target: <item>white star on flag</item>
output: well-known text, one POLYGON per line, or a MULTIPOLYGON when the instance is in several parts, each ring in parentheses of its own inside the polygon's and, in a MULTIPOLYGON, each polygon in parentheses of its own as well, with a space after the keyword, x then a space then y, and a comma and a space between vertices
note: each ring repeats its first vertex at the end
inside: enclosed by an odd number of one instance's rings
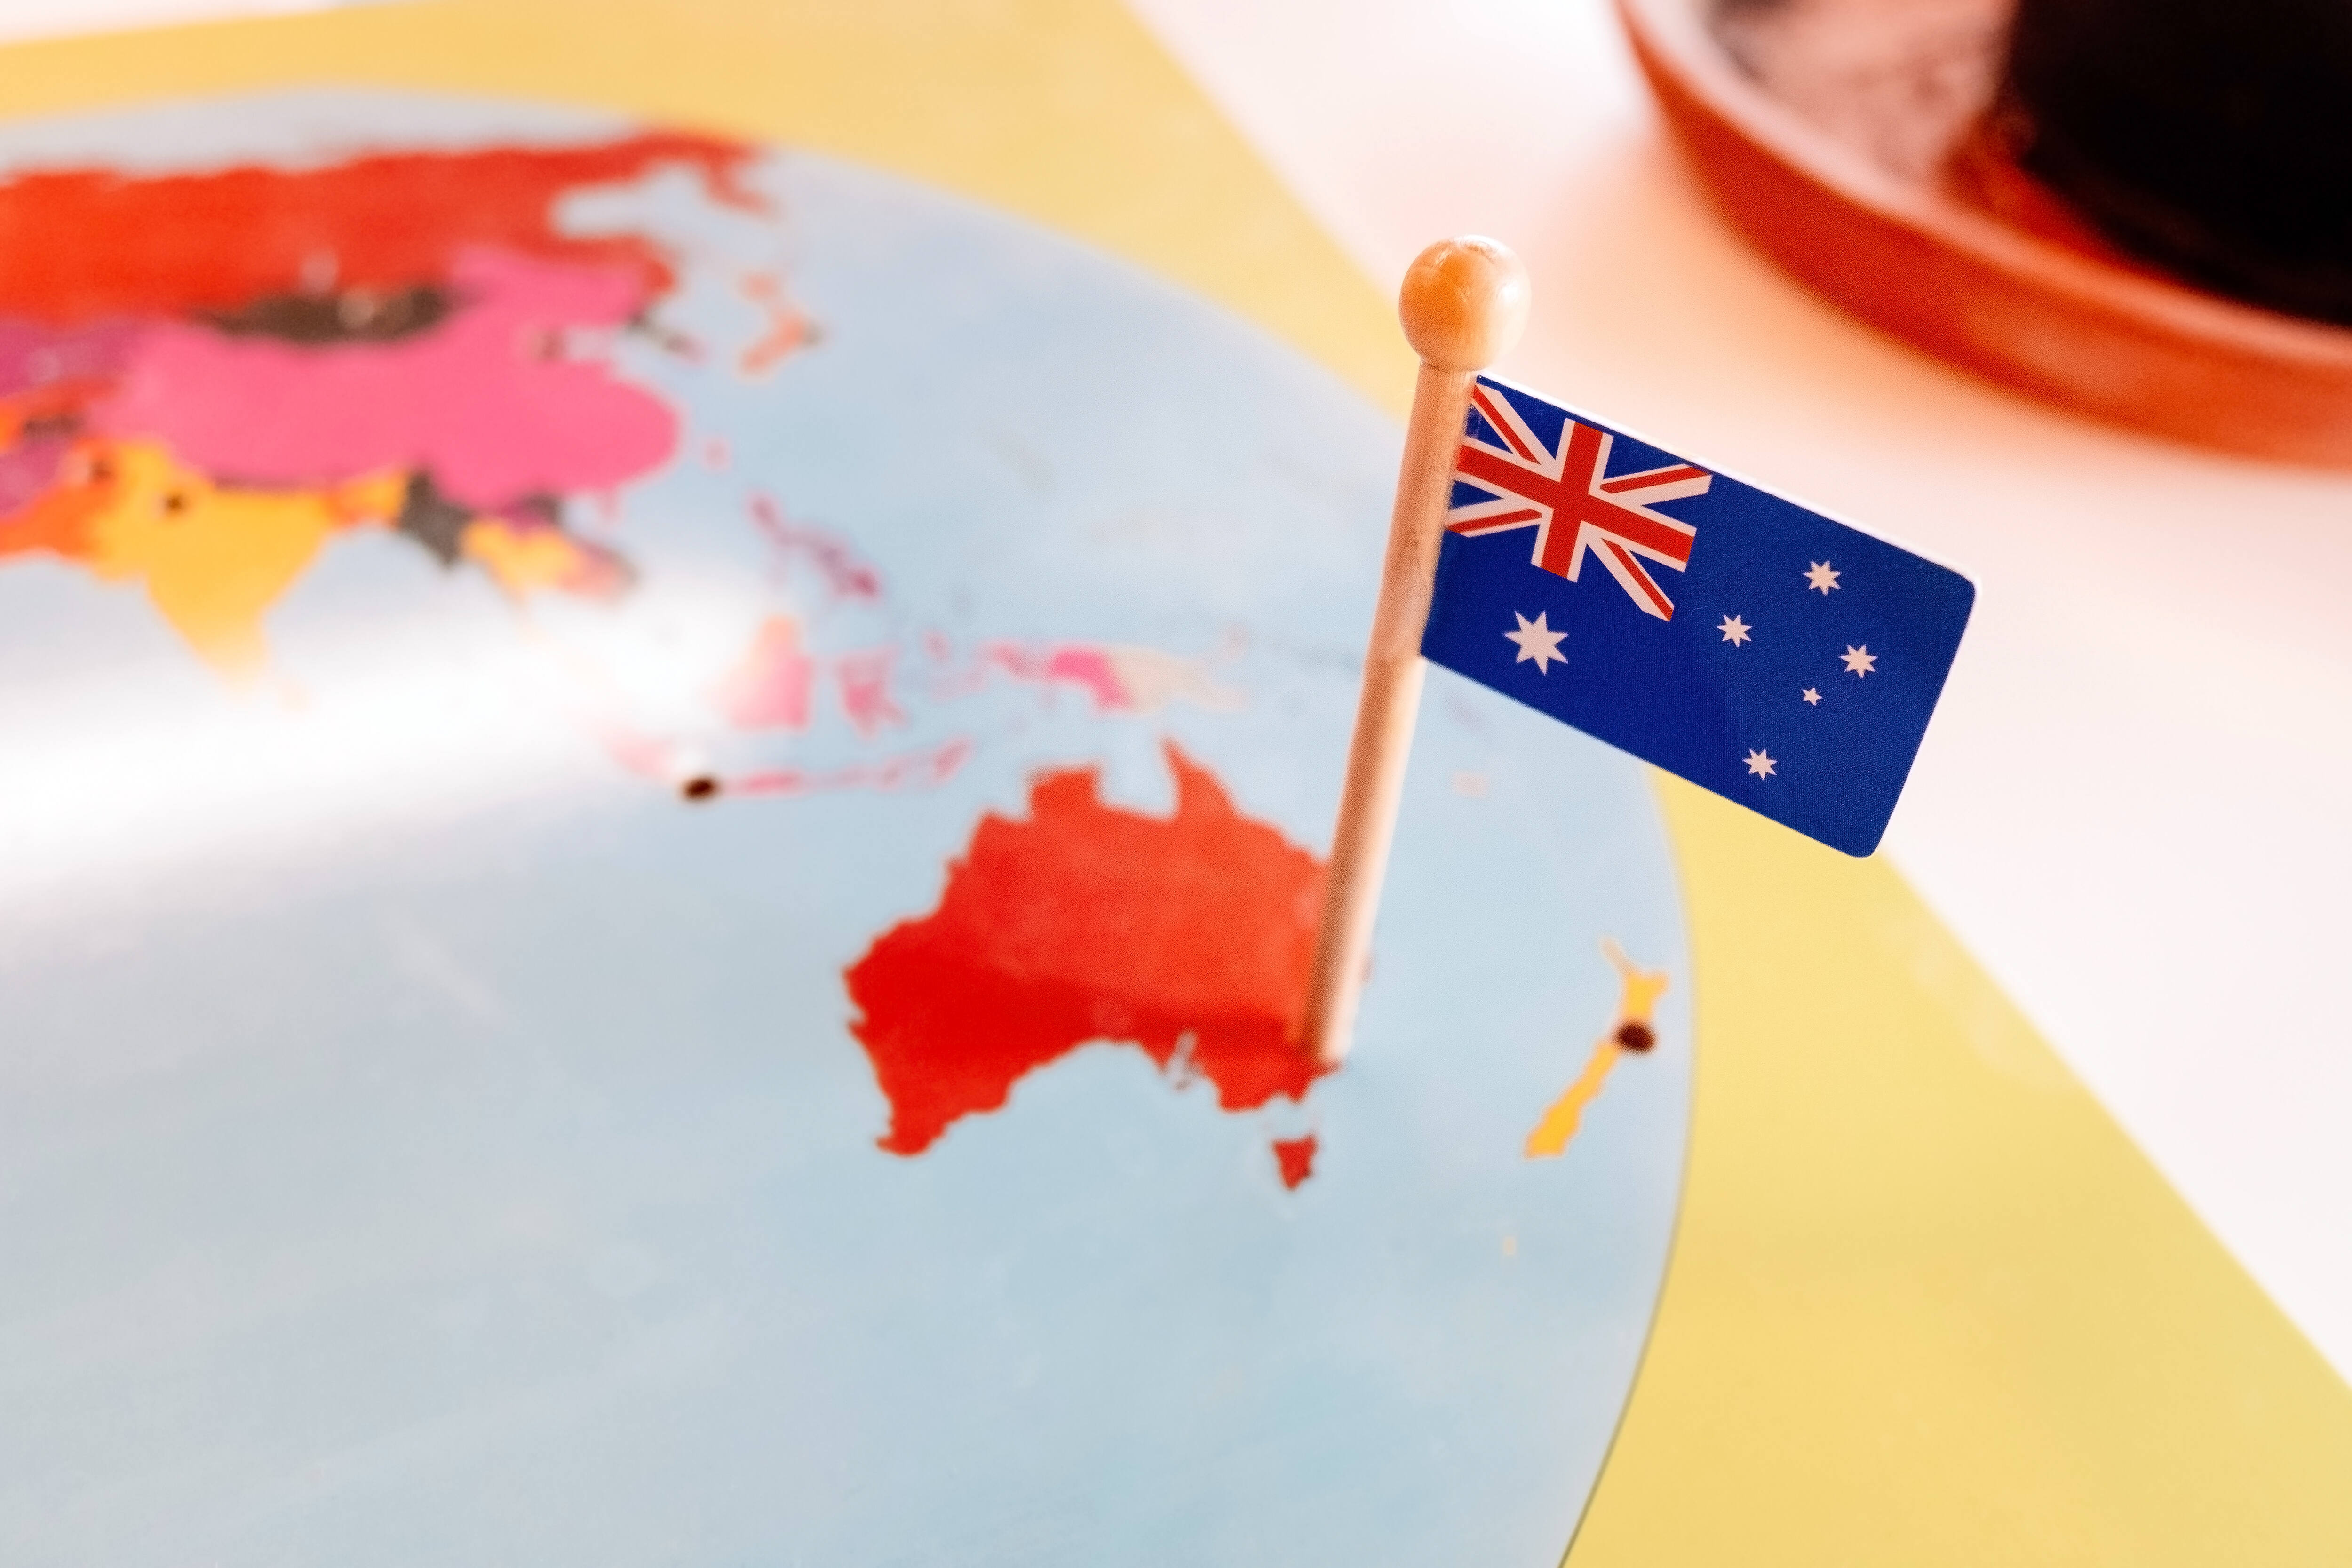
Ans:
POLYGON ((1808 688, 1801 691, 1801 700, 1809 705, 1818 705, 1822 700, 1817 689, 1808 688))
POLYGON ((1558 652, 1558 646, 1568 635, 1563 631, 1553 631, 1548 627, 1548 612, 1542 612, 1531 622, 1522 615, 1514 612, 1519 629, 1501 634, 1507 639, 1517 644, 1519 649, 1515 663, 1532 660, 1538 663, 1539 674, 1547 674, 1549 661, 1568 662, 1564 655, 1558 652))
POLYGON ((1769 777, 1772 775, 1777 764, 1763 750, 1752 750, 1745 760, 1748 773, 1759 777, 1769 777))
POLYGON ((1718 626, 1722 634, 1722 639, 1737 646, 1742 645, 1749 637, 1751 628, 1738 616, 1727 616, 1718 626))
POLYGON ((1842 658, 1846 668, 1859 678, 1865 676, 1874 669, 1875 657, 1870 653, 1865 646, 1857 647, 1850 644, 1842 658))
POLYGON ((1832 569, 1828 562, 1811 563, 1805 575, 1811 588, 1818 590, 1826 595, 1839 586, 1840 573, 1832 569))

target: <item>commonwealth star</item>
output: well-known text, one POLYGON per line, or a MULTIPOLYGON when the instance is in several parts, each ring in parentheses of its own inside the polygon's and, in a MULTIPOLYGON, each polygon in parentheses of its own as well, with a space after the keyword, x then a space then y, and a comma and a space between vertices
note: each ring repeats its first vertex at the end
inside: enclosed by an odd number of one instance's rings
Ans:
POLYGON ((1564 655, 1558 652, 1558 647, 1567 635, 1564 631, 1553 631, 1548 627, 1548 612, 1542 612, 1531 622, 1522 615, 1513 612, 1519 626, 1517 630, 1504 632, 1503 637, 1517 645, 1519 650, 1514 664, 1532 660, 1538 663, 1539 674, 1548 674, 1549 662, 1568 662, 1564 655))

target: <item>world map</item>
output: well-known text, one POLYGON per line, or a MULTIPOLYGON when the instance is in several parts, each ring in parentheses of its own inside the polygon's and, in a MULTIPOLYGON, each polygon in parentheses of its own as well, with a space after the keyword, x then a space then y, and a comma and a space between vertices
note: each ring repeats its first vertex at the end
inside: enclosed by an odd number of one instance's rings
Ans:
POLYGON ((709 1518, 711 1562, 787 1539, 825 1561, 898 1561, 952 1533, 966 1561, 1256 1561, 1267 1543, 1358 1540, 1364 1562, 1437 1548, 1552 1561, 1591 1487, 1647 1330, 1677 1189, 1687 1081, 1679 907, 1639 773, 1443 677, 1433 685, 1359 1057, 1323 1074, 1296 1040, 1394 434, 1310 366, 1175 290, 1029 228, 811 155, 518 105, 298 93, 18 128, 0 159, 0 783, 16 804, 0 846, 0 1096, 20 1132, 0 1225, 30 1259, 0 1322, 89 1324, 39 1426, 45 1475, 100 1477, 122 1505, 30 1531, 26 1561, 163 1561, 169 1518, 215 1549, 345 1550, 358 1531, 426 1555, 556 1561, 493 1529, 502 1431, 549 1443, 572 1553, 709 1518), (129 1445, 64 1417, 138 1387, 183 1387, 129 1445), (625 1412, 650 1402, 698 1436, 656 1457, 625 1412), (838 1479, 852 1463, 935 1500, 910 1512, 838 1479), (123 1183, 97 1257, 52 1249, 123 1183), (321 1369, 299 1388, 249 1375, 291 1353, 321 1369), (194 1237, 212 1281, 191 1299, 172 1270, 194 1237), (1325 1301, 1361 1302, 1365 1336, 1329 1336, 1325 1301), (1106 1451, 1137 1479, 1082 1503, 1106 1451), (348 1452, 352 1489, 291 1481, 348 1452), (1395 1446, 1412 1429, 1451 1433, 1452 1458, 1395 1446), (414 1310, 423 1339, 362 1327, 414 1310))
POLYGON ((628 179, 664 161, 689 163, 727 200, 751 201, 726 182, 748 151, 689 138, 636 137, 583 150, 377 156, 302 172, 248 166, 139 181, 91 169, 36 173, 0 186, 0 238, 14 258, 0 286, 9 331, 0 342, 0 427, 10 438, 0 469, 0 554, 48 550, 111 580, 136 581, 197 654, 231 676, 252 678, 267 668, 261 617, 335 531, 362 526, 394 527, 446 563, 472 563, 517 595, 544 590, 607 596, 627 581, 626 563, 564 531, 551 499, 613 489, 670 458, 678 431, 668 406, 574 345, 643 315, 672 283, 668 262, 643 238, 571 239, 551 228, 554 201, 574 186, 628 179), (68 233, 106 237, 100 246, 58 244, 68 233))
MULTIPOLYGON (((680 421, 666 401, 615 372, 598 340, 647 320, 674 284, 673 259, 645 235, 573 237, 553 226, 561 196, 676 165, 691 171, 710 198, 757 213, 766 205, 737 181, 754 149, 705 138, 641 133, 587 147, 369 155, 303 172, 250 166, 132 181, 101 170, 44 171, 0 185, 0 240, 27 259, 5 277, 0 556, 46 551, 109 581, 136 584, 195 655, 236 681, 268 675, 265 615, 337 532, 390 528, 448 567, 478 569, 518 601, 546 592, 610 601, 635 576, 627 556, 564 525, 565 501, 610 493, 675 457, 680 421), (121 237, 92 252, 43 242, 62 232, 121 237)), ((1286 1032, 1302 988, 1321 877, 1310 855, 1237 818, 1213 775, 1171 750, 1181 789, 1171 823, 1105 809, 1074 775, 1039 782, 1025 826, 987 820, 941 910, 880 941, 849 976, 867 1018, 857 1027, 895 1111, 883 1148, 917 1154, 958 1115, 1002 1107, 1021 1073, 1093 1037, 1132 1037, 1163 1067, 1182 1036, 1229 1110, 1303 1097, 1314 1075, 1286 1032), (1044 926, 1009 936, 999 922, 1027 911, 1044 926), (1092 911, 1084 934, 1055 922, 1080 907, 1092 911)), ((1150 709, 1178 691, 1215 703, 1215 688, 1152 649, 986 647, 972 675, 1076 685, 1104 711, 1150 709)), ((711 691, 713 705, 739 730, 805 730, 819 668, 793 617, 772 615, 711 691)), ((901 721, 889 648, 832 660, 843 714, 866 734, 901 721)), ((751 515, 782 550, 809 549, 837 595, 877 598, 880 580, 835 541, 792 527, 761 497, 751 515)), ((756 274, 743 287, 771 319, 736 354, 744 372, 766 371, 810 335, 777 279, 756 274)), ((676 780, 688 799, 816 786, 787 768, 722 780, 698 772, 676 780)), ((614 722, 604 737, 618 761, 657 776, 677 771, 667 747, 614 722)), ((831 782, 895 784, 908 770, 888 763, 831 782)), ((916 765, 944 775, 961 757, 953 744, 916 765)))

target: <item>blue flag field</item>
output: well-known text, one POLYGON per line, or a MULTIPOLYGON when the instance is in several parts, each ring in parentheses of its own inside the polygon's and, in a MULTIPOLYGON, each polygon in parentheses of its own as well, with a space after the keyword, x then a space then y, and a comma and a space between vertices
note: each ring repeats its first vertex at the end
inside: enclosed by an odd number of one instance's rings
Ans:
POLYGON ((1884 834, 1953 661, 1974 600, 1974 584, 1956 572, 1763 490, 1682 459, 1512 385, 1481 376, 1465 426, 1423 651, 1428 658, 1822 842, 1857 857, 1871 854, 1884 834))

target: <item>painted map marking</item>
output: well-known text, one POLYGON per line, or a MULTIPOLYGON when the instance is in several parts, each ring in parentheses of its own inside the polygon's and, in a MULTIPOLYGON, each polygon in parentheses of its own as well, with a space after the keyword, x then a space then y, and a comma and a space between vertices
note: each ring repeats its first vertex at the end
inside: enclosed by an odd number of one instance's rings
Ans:
MULTIPOLYGON (((961 1118, 1001 1110, 1023 1077, 1093 1041, 1133 1045, 1167 1075, 1186 1040, 1182 1069, 1210 1081, 1224 1111, 1255 1110, 1277 1097, 1302 1100, 1319 1071, 1294 1038, 1312 953, 1324 868, 1270 826, 1243 817, 1212 773, 1167 742, 1163 752, 1177 785, 1176 811, 1165 819, 1103 804, 1094 767, 1044 773, 1032 783, 1026 820, 983 816, 963 856, 950 864, 938 908, 884 932, 845 973, 858 1037, 891 1110, 879 1147, 908 1157, 924 1152, 961 1118)), ((1304 1181, 1313 1157, 1311 1140, 1275 1148, 1285 1182, 1304 1181)))
POLYGON ((1210 712, 1236 712, 1246 705, 1244 693, 1217 682, 1209 672, 1213 660, 1187 658, 1143 646, 1076 643, 1034 645, 1002 639, 982 644, 971 666, 937 682, 938 696, 962 696, 983 689, 994 676, 1048 688, 1069 686, 1086 693, 1097 713, 1151 713, 1178 700, 1210 712))
POLYGON ((258 301, 328 299, 338 320, 448 274, 459 250, 486 246, 531 258, 627 271, 645 299, 669 292, 676 277, 672 258, 659 243, 637 233, 573 236, 556 227, 556 205, 578 188, 629 183, 666 165, 693 167, 711 197, 743 210, 764 211, 764 202, 740 184, 740 171, 760 153, 746 143, 659 132, 574 147, 379 153, 307 170, 240 165, 211 172, 131 179, 109 168, 35 171, 0 182, 0 251, 12 258, 0 281, 0 313, 60 325, 130 316, 215 316, 232 329, 252 319, 258 301), (58 245, 60 234, 103 238, 98 245, 58 245))
POLYGON ((1529 1159, 1557 1157, 1563 1152, 1578 1129, 1585 1109, 1598 1097, 1610 1073, 1626 1055, 1648 1052, 1656 1044, 1652 1016, 1657 1000, 1670 984, 1666 973, 1645 971, 1633 964, 1615 941, 1604 939, 1601 950, 1621 978, 1621 1000, 1616 1018, 1595 1044, 1579 1078, 1553 1102, 1526 1139, 1525 1152, 1529 1159))
POLYGON ((103 433, 160 440, 194 467, 265 485, 307 485, 389 468, 426 473, 449 499, 474 510, 501 508, 532 496, 607 489, 647 474, 669 458, 677 442, 677 419, 664 399, 615 375, 597 340, 619 328, 649 303, 636 275, 621 268, 584 268, 477 246, 457 252, 446 278, 462 306, 429 331, 390 342, 364 339, 323 344, 226 332, 207 324, 158 321, 134 339, 113 388, 89 409, 89 424, 103 433))
POLYGON ((1278 1175, 1286 1187, 1295 1190, 1311 1175, 1313 1163, 1318 1149, 1318 1140, 1315 1134, 1309 1133, 1294 1139, 1274 1140, 1271 1146, 1276 1160, 1278 1175))
MULTIPOLYGON (((41 552, 77 563, 102 581, 140 583, 159 613, 208 665, 241 682, 267 673, 263 617, 337 532, 362 525, 393 526, 448 565, 473 563, 517 602, 541 591, 610 600, 632 580, 626 561, 563 530, 560 497, 605 494, 667 462, 677 443, 677 416, 661 398, 614 373, 608 345, 675 286, 673 258, 642 234, 577 236, 558 230, 555 209, 573 192, 686 164, 717 201, 764 211, 739 177, 753 149, 706 138, 650 133, 577 147, 386 153, 310 170, 240 165, 203 173, 129 179, 105 169, 32 171, 0 181, 0 558, 41 552)), ((763 352, 770 359, 793 346, 772 332, 763 352)))
POLYGON ((227 487, 174 460, 166 447, 152 441, 89 441, 77 444, 59 463, 58 481, 23 510, 0 521, 0 556, 41 550, 75 561, 101 581, 138 583, 161 616, 205 662, 234 679, 259 677, 268 662, 260 621, 265 612, 311 562, 331 534, 364 523, 389 524, 400 510, 404 486, 398 474, 381 473, 320 488, 273 489, 227 487))

